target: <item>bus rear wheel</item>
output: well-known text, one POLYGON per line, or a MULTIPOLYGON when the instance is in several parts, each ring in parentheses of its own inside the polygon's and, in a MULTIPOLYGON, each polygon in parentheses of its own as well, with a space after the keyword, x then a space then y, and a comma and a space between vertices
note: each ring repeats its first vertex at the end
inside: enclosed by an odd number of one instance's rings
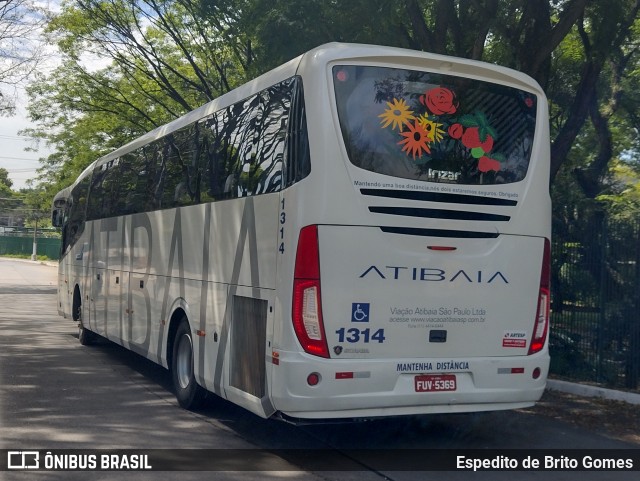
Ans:
POLYGON ((82 319, 82 303, 80 293, 77 287, 74 293, 72 312, 72 316, 73 320, 77 322, 78 326, 78 337, 80 344, 85 346, 93 344, 96 338, 94 333, 84 327, 82 319))
POLYGON ((186 409, 193 410, 201 406, 206 397, 206 390, 199 385, 195 379, 194 370, 193 339, 189 324, 187 320, 183 318, 178 327, 173 345, 172 359, 171 366, 172 380, 176 397, 180 406, 186 409))
POLYGON ((87 346, 93 344, 95 341, 95 334, 91 331, 85 328, 84 327, 81 320, 78 323, 78 338, 81 345, 87 346))

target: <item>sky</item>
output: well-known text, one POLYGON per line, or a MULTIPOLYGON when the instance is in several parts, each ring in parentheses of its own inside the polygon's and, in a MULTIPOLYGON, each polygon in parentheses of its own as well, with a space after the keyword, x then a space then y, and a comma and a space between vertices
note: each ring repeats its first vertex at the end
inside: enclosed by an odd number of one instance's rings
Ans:
POLYGON ((19 132, 23 129, 31 126, 26 114, 24 107, 24 100, 22 100, 21 106, 18 110, 15 116, 7 118, 0 116, 0 167, 7 169, 9 173, 9 178, 13 181, 12 190, 18 190, 27 186, 27 180, 35 178, 37 174, 36 170, 41 166, 37 159, 47 156, 49 151, 43 146, 36 152, 27 151, 23 150, 28 147, 36 147, 36 144, 28 137, 20 136, 19 132))
MULTIPOLYGON (((26 112, 27 96, 23 87, 18 87, 18 98, 16 114, 8 118, 0 117, 0 167, 7 169, 9 173, 9 177, 13 182, 12 189, 17 190, 28 186, 27 182, 38 175, 37 170, 41 165, 38 159, 46 157, 52 152, 42 141, 39 145, 31 139, 20 135, 21 130, 31 127, 36 127, 29 120, 26 112), (25 148, 36 148, 36 151, 25 151, 25 148)), ((54 46, 50 45, 44 48, 47 56, 40 69, 45 74, 54 70, 59 64, 61 59, 54 46)), ((99 58, 89 54, 81 55, 81 63, 90 70, 95 70, 106 67, 109 59, 99 58)), ((55 13, 60 11, 61 0, 33 0, 34 4, 55 13)))
MULTIPOLYGON (((38 147, 32 140, 19 134, 21 130, 33 126, 28 119, 26 112, 27 97, 23 85, 17 88, 18 100, 16 114, 11 117, 0 117, 0 167, 7 169, 9 173, 9 177, 13 182, 12 189, 17 190, 26 187, 28 179, 34 179, 37 175, 36 171, 40 165, 37 159, 47 156, 50 152, 43 146, 37 151, 31 153, 24 150, 28 147, 38 147)), ((39 8, 46 9, 54 12, 59 10, 60 0, 32 0, 32 4, 39 8)), ((44 69, 53 69, 59 60, 56 54, 49 48, 45 48, 50 60, 43 64, 44 69)), ((28 32, 29 44, 34 44, 40 42, 39 29, 28 32)), ((5 87, 4 91, 8 96, 13 94, 13 89, 5 87)))

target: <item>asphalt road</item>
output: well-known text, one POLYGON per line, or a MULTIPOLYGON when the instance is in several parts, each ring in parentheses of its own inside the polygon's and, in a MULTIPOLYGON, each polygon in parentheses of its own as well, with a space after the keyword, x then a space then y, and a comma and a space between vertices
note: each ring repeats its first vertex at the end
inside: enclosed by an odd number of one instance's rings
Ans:
POLYGON ((32 262, 0 259, 0 450, 40 450, 125 449, 134 451, 151 450, 166 454, 182 448, 191 458, 208 457, 218 460, 229 470, 132 472, 0 471, 0 480, 56 479, 119 480, 230 479, 253 480, 288 479, 371 480, 546 479, 561 480, 638 479, 638 472, 548 472, 536 470, 514 473, 507 470, 478 472, 460 471, 406 471, 436 449, 446 449, 445 453, 465 453, 469 449, 483 449, 487 458, 517 450, 521 454, 543 455, 540 450, 552 450, 557 458, 573 454, 567 449, 608 449, 612 456, 639 447, 527 412, 519 411, 456 415, 436 415, 333 425, 294 426, 273 420, 264 420, 223 400, 214 399, 196 414, 179 408, 171 392, 169 375, 166 370, 108 341, 85 347, 79 344, 74 323, 56 315, 56 268, 32 262), (316 461, 341 460, 335 471, 317 469, 316 461), (305 449, 306 459, 291 454, 287 449, 305 449), (402 470, 389 461, 409 463, 402 470))

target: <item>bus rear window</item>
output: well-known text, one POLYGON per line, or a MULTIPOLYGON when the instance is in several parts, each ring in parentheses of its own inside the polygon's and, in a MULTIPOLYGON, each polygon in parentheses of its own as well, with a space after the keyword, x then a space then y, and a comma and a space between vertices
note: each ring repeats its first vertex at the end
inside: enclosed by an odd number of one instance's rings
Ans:
POLYGON ((514 88, 472 79, 404 69, 360 66, 334 66, 333 72, 336 100, 341 130, 350 161, 358 167, 381 174, 420 181, 483 185, 518 182, 526 176, 531 154, 535 128, 536 95, 514 88))

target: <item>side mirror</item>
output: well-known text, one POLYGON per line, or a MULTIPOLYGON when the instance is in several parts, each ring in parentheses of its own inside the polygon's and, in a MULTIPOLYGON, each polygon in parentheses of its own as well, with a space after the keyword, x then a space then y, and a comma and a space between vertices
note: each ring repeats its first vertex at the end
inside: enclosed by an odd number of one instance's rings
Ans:
POLYGON ((64 217, 64 213, 63 209, 59 209, 57 208, 52 211, 51 223, 52 222, 53 227, 62 227, 63 225, 64 217))

